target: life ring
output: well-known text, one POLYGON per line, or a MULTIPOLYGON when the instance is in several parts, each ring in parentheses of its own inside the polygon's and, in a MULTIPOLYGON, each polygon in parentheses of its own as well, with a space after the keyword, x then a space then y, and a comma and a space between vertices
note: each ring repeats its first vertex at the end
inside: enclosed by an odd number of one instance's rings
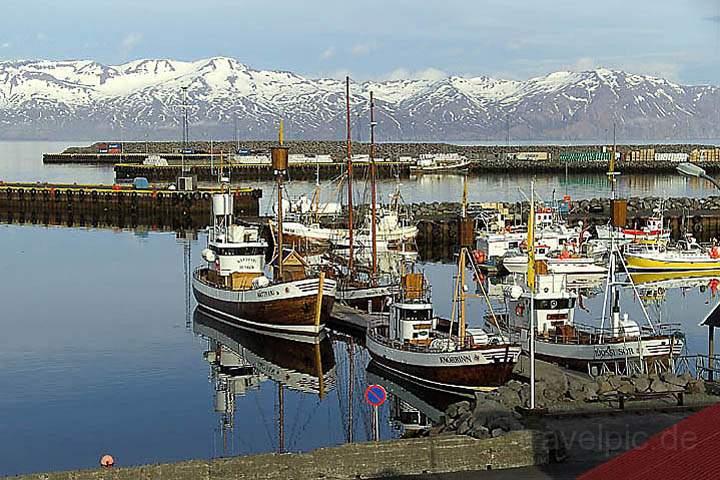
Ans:
POLYGON ((200 192, 195 192, 193 195, 193 199, 196 200, 200 200, 202 197, 200 192))
POLYGON ((521 317, 523 316, 524 312, 524 306, 520 304, 518 304, 515 308, 515 312, 516 316, 521 317))

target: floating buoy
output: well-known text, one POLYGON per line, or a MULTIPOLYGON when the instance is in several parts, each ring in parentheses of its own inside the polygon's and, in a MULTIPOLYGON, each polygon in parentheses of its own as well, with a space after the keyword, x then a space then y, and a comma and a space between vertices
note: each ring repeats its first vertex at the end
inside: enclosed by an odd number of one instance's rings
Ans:
POLYGON ((112 456, 108 454, 106 454, 101 457, 100 462, 101 467, 108 468, 112 467, 114 464, 114 460, 112 456))

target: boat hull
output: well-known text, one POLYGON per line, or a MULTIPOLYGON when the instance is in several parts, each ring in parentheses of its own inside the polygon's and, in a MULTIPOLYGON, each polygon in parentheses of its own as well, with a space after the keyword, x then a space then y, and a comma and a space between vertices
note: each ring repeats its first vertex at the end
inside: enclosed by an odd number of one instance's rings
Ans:
MULTIPOLYGON (((669 367, 671 358, 681 355, 684 343, 681 339, 665 336, 657 337, 613 342, 590 344, 572 344, 548 342, 539 340, 535 342, 535 350, 537 358, 571 369, 594 375, 602 373, 603 368, 621 367, 623 369, 629 364, 638 365, 642 363, 642 368, 651 371, 656 367, 663 370, 669 367), (597 369, 594 373, 593 368, 597 369)), ((523 350, 529 353, 529 344, 526 339, 523 343, 523 350)))
POLYGON ((257 289, 237 291, 218 288, 203 281, 198 273, 193 278, 193 293, 200 306, 209 311, 221 315, 230 322, 268 332, 288 332, 307 335, 317 335, 328 321, 335 299, 335 281, 325 278, 319 320, 317 318, 317 307, 319 288, 319 279, 311 279, 280 283, 257 289))
POLYGON ((482 350, 464 350, 448 352, 412 351, 397 349, 380 342, 369 334, 366 339, 366 346, 372 358, 380 367, 425 386, 436 389, 462 391, 475 391, 492 390, 504 384, 509 380, 520 351, 519 345, 504 345, 482 350))
POLYGON ((638 255, 626 254, 625 259, 627 263, 628 270, 633 271, 661 272, 666 271, 682 271, 686 272, 697 271, 707 271, 720 269, 720 259, 707 258, 693 260, 680 258, 670 258, 664 259, 638 255))

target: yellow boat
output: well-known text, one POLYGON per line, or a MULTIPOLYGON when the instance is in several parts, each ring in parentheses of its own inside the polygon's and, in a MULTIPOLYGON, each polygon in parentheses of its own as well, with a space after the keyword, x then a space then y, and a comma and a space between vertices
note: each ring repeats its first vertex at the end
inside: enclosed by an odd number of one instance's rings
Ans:
POLYGON ((720 258, 708 252, 700 250, 691 250, 687 251, 675 250, 649 250, 638 252, 629 252, 625 254, 625 259, 629 271, 649 271, 656 272, 679 271, 684 272, 716 270, 720 270, 720 258))

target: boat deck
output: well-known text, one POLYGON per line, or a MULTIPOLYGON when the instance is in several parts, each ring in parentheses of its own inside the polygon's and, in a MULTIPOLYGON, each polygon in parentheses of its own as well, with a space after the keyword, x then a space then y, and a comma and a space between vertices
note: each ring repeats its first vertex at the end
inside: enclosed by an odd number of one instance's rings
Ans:
POLYGON ((342 330, 348 330, 356 332, 361 332, 364 334, 370 324, 375 321, 385 318, 388 314, 376 313, 366 313, 352 307, 335 302, 330 318, 329 326, 336 327, 342 330))

